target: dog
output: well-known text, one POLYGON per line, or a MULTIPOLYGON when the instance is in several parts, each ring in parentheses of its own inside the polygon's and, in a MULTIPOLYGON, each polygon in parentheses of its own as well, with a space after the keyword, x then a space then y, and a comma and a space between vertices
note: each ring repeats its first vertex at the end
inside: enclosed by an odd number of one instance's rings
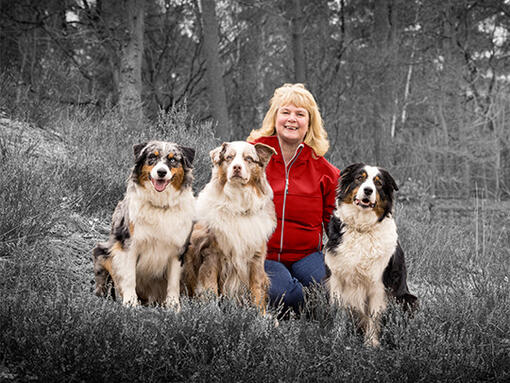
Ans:
POLYGON ((139 298, 145 304, 161 304, 179 310, 180 281, 182 270, 181 259, 191 232, 195 211, 195 200, 191 187, 193 178, 192 171, 192 164, 195 153, 194 149, 168 142, 153 141, 133 146, 135 163, 127 183, 127 188, 124 198, 118 204, 113 214, 111 231, 108 242, 98 243, 93 252, 93 257, 96 286, 95 291, 97 296, 106 296, 109 278, 113 281, 114 291, 120 294, 123 304, 127 306, 136 306, 139 298))
POLYGON ((386 286, 394 297, 406 307, 415 308, 418 299, 408 291, 407 287, 404 254, 398 240, 397 230, 393 214, 393 193, 399 189, 392 176, 384 169, 359 163, 355 163, 342 170, 336 197, 336 206, 328 226, 328 240, 325 257, 328 278, 327 284, 331 302, 350 309, 356 318, 365 338, 365 344, 375 347, 379 346, 380 318, 386 307, 386 286))
POLYGON ((184 280, 189 296, 203 296, 208 293, 212 293, 237 299, 243 299, 249 291, 253 304, 265 313, 269 280, 264 269, 264 262, 267 250, 266 243, 276 227, 276 218, 272 191, 265 174, 265 169, 272 155, 276 153, 273 148, 261 143, 253 145, 242 140, 223 144, 209 153, 213 166, 211 179, 197 197, 197 221, 194 226, 184 264, 184 280))

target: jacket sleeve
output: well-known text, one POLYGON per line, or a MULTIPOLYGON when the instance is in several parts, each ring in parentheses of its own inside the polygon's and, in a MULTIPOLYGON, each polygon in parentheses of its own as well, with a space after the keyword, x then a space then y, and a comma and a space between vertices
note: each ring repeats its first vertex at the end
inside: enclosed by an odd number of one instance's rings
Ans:
POLYGON ((339 172, 324 177, 323 192, 323 224, 325 228, 327 228, 333 211, 335 207, 336 199, 336 192, 339 174, 339 172))

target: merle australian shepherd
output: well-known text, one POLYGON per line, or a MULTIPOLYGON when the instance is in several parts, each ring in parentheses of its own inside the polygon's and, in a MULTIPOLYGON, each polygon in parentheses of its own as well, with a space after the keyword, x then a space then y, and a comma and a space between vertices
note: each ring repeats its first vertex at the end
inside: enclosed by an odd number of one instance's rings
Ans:
POLYGON ((97 245, 93 252, 94 269, 96 282, 96 294, 100 296, 107 293, 107 282, 111 277, 116 292, 122 297, 123 304, 133 306, 137 305, 139 299, 144 303, 162 304, 179 309, 180 278, 182 269, 180 257, 189 238, 194 216, 194 197, 191 189, 192 177, 192 163, 194 156, 194 149, 188 148, 170 142, 153 141, 134 146, 135 164, 127 183, 127 189, 124 199, 119 202, 113 214, 111 233, 108 241, 97 245))
POLYGON ((200 193, 197 199, 197 221, 194 227, 184 265, 184 282, 189 294, 193 296, 201 296, 208 292, 241 300, 245 296, 264 313, 267 300, 268 278, 264 270, 264 262, 266 254, 266 244, 276 225, 275 209, 272 201, 273 193, 265 174, 265 168, 275 150, 264 144, 252 144, 240 141, 223 144, 210 152, 213 167, 211 180, 200 193))
POLYGON ((337 193, 336 207, 329 223, 325 260, 329 277, 327 283, 332 303, 338 304, 351 310, 365 336, 365 343, 372 346, 379 346, 380 315, 386 308, 386 290, 407 308, 415 308, 418 299, 408 291, 403 251, 399 244, 396 226, 393 216, 393 192, 398 189, 395 181, 386 170, 361 163, 355 163, 342 170, 337 193))

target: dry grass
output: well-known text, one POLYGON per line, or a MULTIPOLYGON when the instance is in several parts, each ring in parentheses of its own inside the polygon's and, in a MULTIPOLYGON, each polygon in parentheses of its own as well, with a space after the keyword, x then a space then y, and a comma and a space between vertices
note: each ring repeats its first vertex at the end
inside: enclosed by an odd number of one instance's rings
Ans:
POLYGON ((253 308, 240 306, 228 300, 201 302, 185 300, 180 314, 157 307, 128 309, 116 302, 95 297, 92 292, 91 248, 106 237, 113 207, 124 191, 124 181, 131 165, 131 145, 145 139, 157 137, 197 148, 196 190, 205 184, 210 172, 208 152, 218 144, 206 126, 199 125, 181 111, 165 117, 136 136, 126 131, 115 111, 99 116, 82 109, 70 113, 60 113, 51 126, 61 137, 69 155, 57 160, 44 161, 29 148, 14 148, 5 144, 7 137, 0 137, 0 213, 0 345, 0 381, 15 381, 237 381, 508 381, 510 377, 510 342, 509 221, 507 212, 473 207, 462 212, 444 214, 426 204, 406 201, 397 205, 397 217, 401 242, 406 252, 411 289, 421 298, 421 309, 411 320, 392 304, 386 314, 381 349, 366 349, 344 312, 329 307, 322 290, 309 291, 305 314, 301 318, 282 321, 277 328, 271 319, 261 318, 253 308))

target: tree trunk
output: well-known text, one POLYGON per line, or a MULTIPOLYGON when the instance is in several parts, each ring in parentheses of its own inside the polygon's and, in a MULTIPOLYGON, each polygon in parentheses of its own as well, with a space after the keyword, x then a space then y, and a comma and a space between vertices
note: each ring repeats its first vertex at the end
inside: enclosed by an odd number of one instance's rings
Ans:
POLYGON ((304 23, 303 10, 301 0, 290 0, 289 4, 292 34, 292 47, 294 67, 294 78, 296 83, 306 83, 306 70, 304 46, 303 35, 304 23))
MULTIPOLYGON (((372 42, 376 66, 373 72, 374 76, 373 95, 373 106, 372 135, 374 142, 374 158, 376 163, 383 166, 389 165, 390 154, 387 150, 383 150, 383 143, 390 141, 390 128, 392 116, 395 112, 393 103, 394 99, 392 71, 391 66, 395 64, 392 60, 394 48, 394 41, 396 40, 395 25, 391 25, 390 20, 390 8, 393 4, 393 0, 376 0, 374 6, 374 24, 372 42)), ((391 19, 395 22, 395 17, 391 19)))
POLYGON ((228 116, 228 112, 225 89, 223 81, 223 71, 219 56, 219 45, 218 26, 216 16, 214 0, 201 0, 203 31, 203 41, 206 60, 206 75, 208 87, 209 107, 213 118, 217 124, 216 129, 216 135, 225 140, 230 140, 231 132, 228 116))
POLYGON ((123 37, 121 41, 120 56, 119 97, 119 105, 123 114, 125 114, 129 121, 130 125, 137 126, 143 119, 142 98, 141 100, 142 88, 142 64, 144 45, 143 46, 144 30, 144 0, 124 0, 124 7, 125 17, 123 25, 123 37))

